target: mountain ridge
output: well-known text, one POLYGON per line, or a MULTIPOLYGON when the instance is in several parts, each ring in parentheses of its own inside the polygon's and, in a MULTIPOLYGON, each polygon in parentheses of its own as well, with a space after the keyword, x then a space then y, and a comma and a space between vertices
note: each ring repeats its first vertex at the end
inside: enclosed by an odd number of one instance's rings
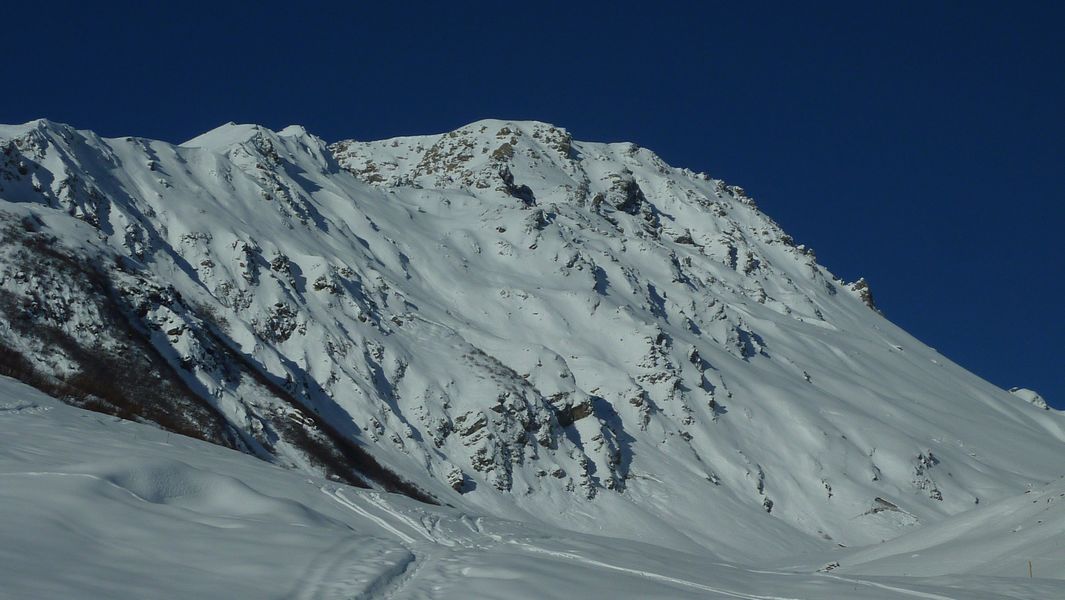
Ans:
MULTIPOLYGON (((5 218, 0 344, 57 384, 76 385, 94 356, 154 353, 146 369, 189 389, 176 415, 203 411, 245 451, 288 466, 372 486, 435 497, 440 502, 576 528, 738 558, 871 543, 1058 477, 1065 431, 1059 412, 1040 409, 972 376, 876 314, 866 283, 841 283, 755 206, 742 189, 666 163, 633 143, 586 143, 547 123, 484 120, 438 135, 327 143, 295 125, 277 132, 255 125, 224 125, 179 145, 128 137, 107 139, 45 120, 0 128, 0 208, 5 218), (133 332, 101 324, 110 309, 131 320, 133 332), (64 343, 50 346, 33 336, 46 328, 64 343), (369 457, 354 471, 350 443, 369 457)), ((79 402, 108 411, 96 392, 79 402)), ((153 421, 145 405, 132 416, 153 421)))

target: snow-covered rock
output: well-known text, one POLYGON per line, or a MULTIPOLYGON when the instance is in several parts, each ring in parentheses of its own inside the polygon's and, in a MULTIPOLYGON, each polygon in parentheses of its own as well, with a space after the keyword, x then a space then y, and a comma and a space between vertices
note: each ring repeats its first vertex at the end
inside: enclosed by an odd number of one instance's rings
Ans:
POLYGON ((1027 388, 1013 387, 1008 391, 1013 395, 1024 400, 1037 407, 1045 410, 1049 410, 1049 406, 1043 397, 1038 393, 1027 388))

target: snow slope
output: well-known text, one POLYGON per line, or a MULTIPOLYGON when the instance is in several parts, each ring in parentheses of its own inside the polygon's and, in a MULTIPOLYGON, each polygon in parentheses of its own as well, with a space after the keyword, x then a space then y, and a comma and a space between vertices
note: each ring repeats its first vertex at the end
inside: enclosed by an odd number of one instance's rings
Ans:
POLYGON ((631 541, 603 538, 476 515, 458 509, 425 505, 401 496, 357 489, 273 466, 245 455, 149 426, 72 408, 12 380, 0 377, 0 541, 0 598, 297 598, 301 599, 358 598, 679 598, 812 599, 961 598, 974 599, 1056 597, 1063 589, 1059 580, 982 577, 953 578, 875 577, 753 568, 724 562, 704 552, 693 554, 631 541))
POLYGON ((1029 560, 1035 576, 1065 580, 1065 481, 1060 480, 965 513, 885 543, 858 550, 840 559, 840 572, 873 574, 902 573, 921 576, 959 573, 1027 577, 1029 560))
POLYGON ((558 127, 536 122, 481 121, 445 134, 329 145, 297 126, 275 132, 259 126, 228 124, 178 146, 139 138, 108 139, 44 120, 0 128, 0 364, 11 374, 80 406, 144 421, 224 445, 303 473, 544 527, 624 538, 734 561, 764 560, 881 542, 1058 479, 1065 463, 1063 418, 982 381, 897 328, 875 310, 868 283, 843 284, 761 212, 740 188, 673 166, 634 144, 579 143, 558 127))

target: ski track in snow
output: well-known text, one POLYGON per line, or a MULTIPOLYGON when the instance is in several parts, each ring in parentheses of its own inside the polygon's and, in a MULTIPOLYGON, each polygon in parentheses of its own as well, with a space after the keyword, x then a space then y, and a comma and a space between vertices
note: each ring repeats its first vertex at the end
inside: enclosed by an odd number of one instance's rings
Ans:
POLYGON ((407 563, 403 571, 396 574, 388 581, 386 585, 377 590, 381 595, 384 600, 393 600, 400 597, 399 594, 406 589, 407 585, 416 578, 417 574, 423 566, 432 560, 432 553, 428 552, 424 554, 411 554, 412 560, 407 563))
MULTIPOLYGON (((416 539, 399 530, 383 518, 369 512, 342 494, 340 490, 329 491, 325 488, 320 488, 322 492, 341 505, 371 520, 379 526, 399 538, 411 552, 410 560, 402 564, 400 570, 388 570, 360 598, 381 594, 381 598, 393 598, 413 578, 427 559, 414 553, 410 546, 418 543, 416 539)), ((623 567, 587 558, 571 553, 549 550, 535 546, 513 542, 525 551, 561 558, 594 567, 627 573, 648 579, 714 593, 723 596, 748 600, 806 600, 794 597, 757 595, 719 588, 691 581, 642 570, 623 567)), ((409 517, 391 509, 379 495, 369 494, 362 497, 384 512, 404 522, 432 544, 440 543, 409 517)), ((305 593, 299 599, 323 598, 312 593, 305 593)), ((325 568, 325 573, 332 572, 333 568, 325 568)), ((927 596, 931 598, 946 598, 941 596, 927 596)), ((894 589, 886 585, 884 589, 894 589)))
MULTIPOLYGON (((357 550, 365 544, 364 540, 355 536, 342 540, 320 554, 293 596, 298 600, 339 600, 347 598, 366 599, 377 597, 389 599, 395 598, 415 576, 428 559, 413 552, 409 546, 419 544, 422 549, 427 546, 396 528, 385 519, 366 510, 337 490, 332 490, 322 487, 320 491, 334 501, 361 516, 365 517, 401 540, 408 553, 406 557, 385 569, 360 592, 352 596, 351 588, 359 583, 345 573, 345 567, 360 560, 357 550)), ((589 566, 626 573, 652 580, 746 600, 809 600, 788 596, 767 596, 734 591, 648 571, 624 567, 588 558, 573 553, 550 550, 527 544, 511 542, 526 551, 581 563, 589 566)), ((904 588, 866 580, 819 573, 819 576, 857 585, 873 587, 908 596, 933 600, 959 600, 954 597, 904 588)), ((141 501, 146 501, 129 490, 95 475, 79 473, 45 472, 17 472, 13 473, 0 473, 0 477, 26 476, 31 477, 53 476, 86 478, 106 483, 141 501)), ((408 517, 390 508, 380 496, 368 494, 364 498, 382 511, 405 522, 431 544, 441 543, 408 517)), ((751 572, 785 576, 792 574, 787 572, 743 569, 751 572)), ((736 567, 723 563, 715 563, 721 566, 736 567)))
POLYGON ((405 570, 414 559, 413 555, 408 553, 405 559, 383 570, 381 574, 367 585, 365 590, 354 595, 351 588, 358 585, 358 568, 364 559, 358 551, 366 545, 365 539, 358 536, 352 536, 341 541, 318 555, 303 581, 297 586, 298 592, 292 595, 297 600, 348 600, 353 597, 358 598, 371 598, 377 589, 388 586, 391 581, 405 570))
MULTIPOLYGON (((378 597, 389 599, 395 598, 415 576, 427 559, 414 551, 413 546, 418 543, 416 539, 399 530, 383 518, 373 514, 359 506, 352 500, 343 495, 339 489, 330 491, 323 487, 321 491, 336 502, 356 513, 371 520, 383 529, 391 533, 401 540, 408 553, 408 560, 384 572, 361 594, 355 597, 358 599, 378 597)), ((431 543, 437 541, 407 517, 387 507, 382 500, 368 494, 364 497, 372 504, 388 514, 403 520, 431 543)), ((318 596, 309 596, 307 600, 318 596)))
POLYGON ((362 516, 372 521, 382 528, 399 538, 407 546, 415 544, 416 540, 410 536, 389 524, 386 520, 369 512, 356 504, 343 495, 340 490, 330 491, 323 487, 321 491, 335 501, 362 516))
MULTIPOLYGON (((711 592, 730 597, 752 600, 805 600, 792 597, 758 595, 717 588, 699 583, 646 571, 618 566, 587 558, 572 553, 553 551, 529 545, 512 542, 525 550, 571 560, 592 566, 633 574, 646 578, 711 592)), ((959 600, 954 597, 920 591, 859 579, 855 579, 819 573, 820 576, 854 584, 878 588, 908 596, 936 600, 959 600)), ((748 572, 784 576, 794 575, 787 572, 743 569, 748 572)), ((733 566, 723 563, 715 563, 724 566, 733 566)))
POLYGON ((717 588, 691 581, 667 576, 656 573, 614 565, 592 559, 586 558, 576 554, 549 550, 530 545, 512 542, 523 549, 535 553, 543 554, 582 563, 591 566, 632 574, 649 579, 715 593, 729 597, 747 600, 808 600, 794 597, 756 595, 717 588))
POLYGON ((824 574, 818 574, 821 576, 846 582, 884 589, 905 595, 933 600, 958 600, 957 598, 931 593, 917 591, 859 579, 844 578, 839 576, 824 574))
POLYGON ((387 570, 363 593, 355 597, 356 600, 368 600, 377 596, 387 600, 395 598, 413 578, 422 565, 424 561, 414 554, 410 553, 407 560, 393 568, 387 570))
POLYGON ((406 523, 409 527, 428 541, 432 543, 443 543, 443 545, 451 545, 453 544, 444 543, 433 536, 421 525, 408 516, 391 508, 379 494, 365 494, 366 500, 384 512, 406 523))

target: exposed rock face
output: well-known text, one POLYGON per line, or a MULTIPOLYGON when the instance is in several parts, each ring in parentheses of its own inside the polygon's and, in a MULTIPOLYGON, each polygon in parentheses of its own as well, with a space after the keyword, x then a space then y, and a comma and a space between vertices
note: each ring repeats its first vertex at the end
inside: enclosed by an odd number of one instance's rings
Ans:
POLYGON ((890 510, 869 511, 877 498, 915 519, 934 520, 972 506, 975 489, 1021 489, 1033 472, 1050 477, 1062 462, 1057 440, 1034 420, 1032 409, 946 361, 876 314, 865 280, 845 287, 758 209, 742 189, 668 164, 635 144, 587 144, 546 123, 481 121, 442 135, 327 144, 297 126, 280 131, 229 124, 179 146, 135 138, 108 139, 43 121, 0 129, 0 213, 6 238, 0 251, 0 346, 6 371, 98 410, 155 422, 283 464, 418 497, 623 536, 668 529, 725 555, 742 556, 744 535, 772 541, 782 531, 808 533, 809 545, 783 552, 890 538, 902 526, 890 510), (998 436, 973 436, 951 413, 999 422, 998 436), (999 451, 1018 442, 1032 459, 1022 475, 999 451), (95 384, 127 366, 116 391, 95 384))
POLYGON ((872 292, 868 283, 864 277, 848 285, 848 289, 852 292, 856 294, 858 298, 870 308, 879 312, 874 300, 872 292))

